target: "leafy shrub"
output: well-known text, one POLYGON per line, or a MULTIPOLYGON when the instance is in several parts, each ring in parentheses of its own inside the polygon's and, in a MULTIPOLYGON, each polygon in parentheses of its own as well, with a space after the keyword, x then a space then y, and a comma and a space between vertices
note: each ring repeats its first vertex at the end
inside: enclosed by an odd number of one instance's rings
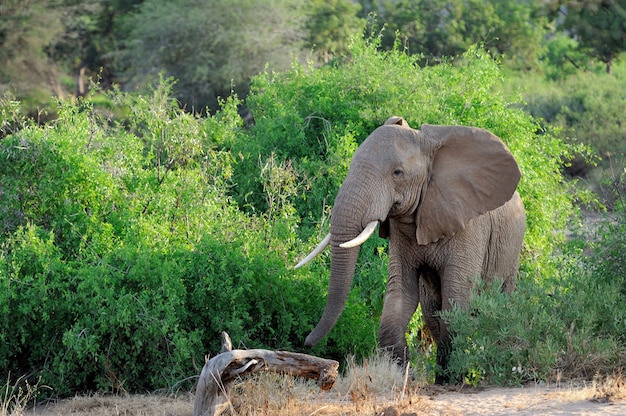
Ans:
POLYGON ((283 258, 264 243, 264 231, 246 233, 247 242, 242 236, 236 237, 230 245, 207 237, 198 247, 198 251, 190 258, 187 274, 188 297, 187 301, 188 325, 192 328, 206 328, 206 334, 212 336, 204 340, 214 350, 219 350, 220 332, 226 330, 236 342, 248 348, 268 347, 286 349, 299 349, 312 318, 311 314, 317 309, 317 303, 311 294, 321 295, 322 287, 316 280, 305 276, 292 278, 283 258))
POLYGON ((620 276, 598 274, 591 263, 598 260, 573 257, 560 264, 563 268, 562 276, 547 279, 539 284, 528 278, 520 279, 517 290, 510 295, 502 294, 497 285, 479 286, 482 290, 471 297, 470 314, 458 308, 442 314, 453 330, 453 348, 448 369, 453 380, 470 384, 519 384, 529 381, 567 379, 583 377, 591 378, 597 373, 608 373, 617 366, 624 365, 626 358, 623 353, 626 330, 626 315, 624 281, 620 276))
POLYGON ((496 284, 488 286, 480 284, 481 290, 474 293, 471 299, 470 314, 458 308, 443 314, 453 330, 453 349, 449 370, 453 379, 473 384, 517 384, 532 380, 580 378, 592 378, 598 373, 607 374, 626 363, 626 258, 623 254, 626 250, 626 219, 624 186, 626 178, 623 173, 613 179, 616 204, 611 216, 601 220, 597 230, 587 228, 567 244, 558 258, 556 271, 545 275, 540 282, 522 275, 517 291, 509 295, 501 294, 496 284))
POLYGON ((0 366, 15 377, 40 371, 50 357, 62 353, 63 349, 61 338, 63 330, 72 318, 71 305, 68 298, 74 290, 72 270, 62 258, 62 252, 55 246, 53 234, 33 225, 20 229, 12 236, 4 240, 0 247, 0 283, 2 287, 0 291, 0 339, 2 343, 0 350, 0 366))
POLYGON ((0 99, 0 139, 4 138, 8 134, 18 130, 26 124, 26 119, 19 101, 17 101, 9 94, 4 94, 0 99))
POLYGON ((85 389, 117 392, 142 390, 147 386, 162 387, 175 386, 185 375, 193 372, 191 357, 202 349, 198 331, 185 331, 182 324, 186 315, 185 310, 186 289, 181 278, 180 253, 171 253, 167 255, 147 249, 139 250, 135 247, 122 247, 104 256, 100 265, 83 266, 75 273, 76 288, 68 302, 73 305, 73 319, 65 326, 62 338, 66 350, 64 354, 56 356, 48 370, 58 394, 60 387, 68 388, 68 392, 85 389))
POLYGON ((310 325, 323 289, 317 277, 304 270, 294 280, 286 266, 293 263, 296 245, 294 209, 284 197, 298 191, 287 165, 269 165, 265 177, 268 200, 274 200, 273 210, 258 216, 244 215, 226 195, 233 161, 226 147, 235 142, 241 127, 236 98, 224 102, 221 112, 204 119, 182 112, 169 95, 170 81, 163 80, 147 97, 113 92, 109 98, 116 111, 112 113, 95 108, 87 101, 60 103, 59 119, 49 126, 24 125, 0 141, 0 186, 3 196, 0 206, 0 286, 7 289, 0 291, 0 362, 15 379, 26 373, 55 389, 48 394, 65 395, 84 390, 135 391, 191 386, 187 378, 193 373, 193 358, 199 364, 204 353, 219 350, 219 333, 225 329, 246 346, 285 348, 299 345, 310 325), (111 118, 118 113, 132 115, 127 119, 111 118))
POLYGON ((470 312, 458 308, 442 313, 445 320, 450 323, 453 333, 452 342, 453 348, 448 369, 452 380, 473 385, 484 383, 498 384, 519 383, 530 380, 545 380, 549 372, 554 368, 560 348, 559 339, 554 339, 555 334, 561 339, 561 322, 553 316, 548 293, 531 279, 521 279, 517 290, 510 295, 504 294, 500 291, 501 282, 495 282, 489 285, 479 282, 478 290, 474 291, 470 303, 470 312))

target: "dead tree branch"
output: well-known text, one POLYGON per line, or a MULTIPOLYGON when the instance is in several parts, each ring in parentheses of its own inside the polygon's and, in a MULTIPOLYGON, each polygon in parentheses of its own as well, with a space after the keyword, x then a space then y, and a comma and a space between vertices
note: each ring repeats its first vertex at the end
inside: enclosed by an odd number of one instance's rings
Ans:
POLYGON ((261 371, 267 371, 312 379, 319 379, 319 385, 322 390, 329 390, 333 385, 338 375, 339 362, 303 354, 281 351, 271 351, 259 349, 243 350, 232 350, 232 344, 228 335, 223 331, 222 336, 222 352, 206 362, 200 374, 196 388, 193 416, 213 416, 221 413, 229 402, 229 394, 234 380, 238 377, 261 371))

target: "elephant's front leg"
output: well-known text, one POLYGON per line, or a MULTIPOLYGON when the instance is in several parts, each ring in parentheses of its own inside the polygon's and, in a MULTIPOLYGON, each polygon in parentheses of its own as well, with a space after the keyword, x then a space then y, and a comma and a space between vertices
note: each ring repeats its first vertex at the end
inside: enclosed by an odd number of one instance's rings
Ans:
POLYGON ((402 364, 406 363, 408 359, 407 343, 405 334, 410 321, 417 308, 419 300, 418 281, 415 269, 395 256, 390 246, 389 276, 379 331, 379 346, 385 351, 389 353, 402 364))

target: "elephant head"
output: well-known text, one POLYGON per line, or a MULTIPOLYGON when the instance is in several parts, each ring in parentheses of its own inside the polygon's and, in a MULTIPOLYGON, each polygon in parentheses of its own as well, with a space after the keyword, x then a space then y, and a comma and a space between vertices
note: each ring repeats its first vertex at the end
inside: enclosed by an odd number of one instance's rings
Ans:
POLYGON ((348 173, 336 197, 331 216, 330 233, 319 246, 296 267, 309 261, 329 244, 332 250, 331 273, 327 301, 323 315, 304 343, 308 346, 313 346, 332 329, 343 310, 353 278, 360 245, 371 236, 377 226, 382 237, 388 237, 390 232, 404 234, 398 238, 410 239, 415 247, 424 247, 461 232, 470 220, 497 208, 511 199, 520 178, 520 171, 512 155, 500 139, 486 130, 468 127, 423 125, 420 130, 412 129, 402 117, 391 117, 384 125, 378 128, 358 147, 353 156, 348 173))

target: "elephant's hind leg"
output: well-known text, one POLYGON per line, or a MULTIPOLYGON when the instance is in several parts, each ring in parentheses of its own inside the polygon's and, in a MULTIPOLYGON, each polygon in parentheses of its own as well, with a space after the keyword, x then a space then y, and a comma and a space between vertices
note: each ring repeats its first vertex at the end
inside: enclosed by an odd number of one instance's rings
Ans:
POLYGON ((443 326, 445 325, 443 321, 437 314, 442 308, 440 292, 433 293, 431 286, 437 281, 438 277, 434 271, 429 271, 422 274, 419 284, 420 304, 424 321, 437 347, 437 365, 435 381, 436 384, 444 384, 449 381, 445 371, 450 348, 449 343, 442 342, 441 335, 447 330, 443 326))

